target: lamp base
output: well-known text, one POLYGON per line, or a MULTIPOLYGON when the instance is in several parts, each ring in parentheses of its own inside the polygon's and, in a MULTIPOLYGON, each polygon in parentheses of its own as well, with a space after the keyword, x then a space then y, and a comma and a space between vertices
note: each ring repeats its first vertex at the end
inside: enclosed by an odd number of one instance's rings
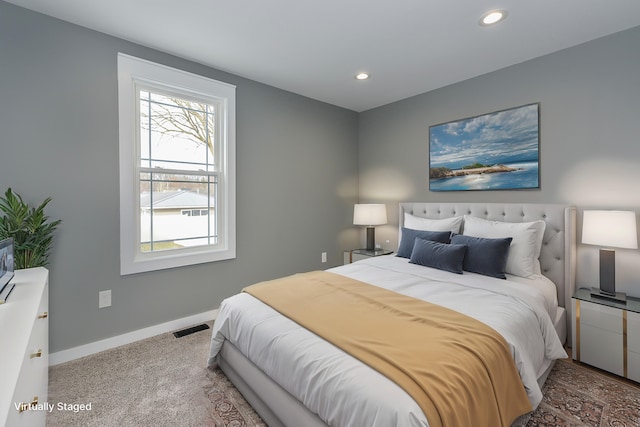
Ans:
POLYGON ((615 251, 611 249, 600 249, 599 254, 600 276, 599 289, 604 294, 615 295, 615 251))
POLYGON ((367 227, 366 230, 366 250, 369 251, 374 251, 375 249, 375 228, 373 227, 367 227))
POLYGON ((612 294, 608 292, 602 290, 598 288, 591 288, 591 296, 598 298, 608 299, 611 300, 626 303, 626 293, 622 292, 615 292, 612 294))

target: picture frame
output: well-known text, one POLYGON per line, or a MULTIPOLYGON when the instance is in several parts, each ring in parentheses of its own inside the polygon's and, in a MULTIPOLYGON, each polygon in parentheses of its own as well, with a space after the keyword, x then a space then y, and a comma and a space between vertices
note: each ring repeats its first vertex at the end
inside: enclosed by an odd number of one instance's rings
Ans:
POLYGON ((447 191, 499 190, 540 189, 539 157, 540 147, 540 103, 533 103, 513 108, 430 126, 429 131, 429 190, 434 192, 447 191))

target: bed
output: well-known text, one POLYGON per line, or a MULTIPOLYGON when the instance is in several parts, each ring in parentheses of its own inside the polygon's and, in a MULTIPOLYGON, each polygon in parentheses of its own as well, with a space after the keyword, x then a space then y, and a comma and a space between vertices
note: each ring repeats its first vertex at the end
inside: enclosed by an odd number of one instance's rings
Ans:
MULTIPOLYGON (((566 205, 493 203, 399 203, 399 232, 409 234, 423 219, 427 231, 437 220, 464 219, 460 233, 464 234, 464 220, 470 228, 487 221, 507 228, 515 224, 543 223, 534 275, 526 278, 506 273, 506 280, 466 271, 456 274, 412 263, 409 259, 393 255, 380 257, 330 269, 328 271, 463 312, 499 331, 509 344, 532 407, 541 401, 541 389, 556 359, 566 356, 562 347, 570 330, 570 298, 575 289, 575 208, 566 205), (513 325, 484 310, 487 287, 508 320, 516 306, 523 305, 542 331, 528 332, 513 329, 513 325), (470 298, 466 300, 458 296, 457 289, 470 298), (531 289, 541 287, 540 293, 531 289)), ((250 295, 242 293, 223 301, 214 326, 208 364, 219 366, 269 426, 387 425, 428 426, 429 422, 423 411, 405 391, 381 374, 283 316, 250 295)))

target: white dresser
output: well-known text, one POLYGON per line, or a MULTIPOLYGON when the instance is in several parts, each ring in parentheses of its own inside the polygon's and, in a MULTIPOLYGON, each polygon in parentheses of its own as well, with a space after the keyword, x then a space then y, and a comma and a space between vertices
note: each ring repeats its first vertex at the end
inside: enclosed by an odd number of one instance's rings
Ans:
POLYGON ((46 406, 48 386, 48 270, 41 267, 17 271, 13 280, 15 287, 5 304, 0 304, 0 426, 12 427, 21 426, 37 427, 45 425, 46 406))

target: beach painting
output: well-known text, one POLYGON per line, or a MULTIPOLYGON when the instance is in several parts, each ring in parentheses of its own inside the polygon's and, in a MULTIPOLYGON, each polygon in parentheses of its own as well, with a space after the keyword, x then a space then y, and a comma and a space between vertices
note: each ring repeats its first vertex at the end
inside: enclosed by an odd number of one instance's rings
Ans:
POLYGON ((539 104, 535 103, 501 111, 432 126, 429 129, 429 191, 502 190, 540 188, 539 171, 539 104))

